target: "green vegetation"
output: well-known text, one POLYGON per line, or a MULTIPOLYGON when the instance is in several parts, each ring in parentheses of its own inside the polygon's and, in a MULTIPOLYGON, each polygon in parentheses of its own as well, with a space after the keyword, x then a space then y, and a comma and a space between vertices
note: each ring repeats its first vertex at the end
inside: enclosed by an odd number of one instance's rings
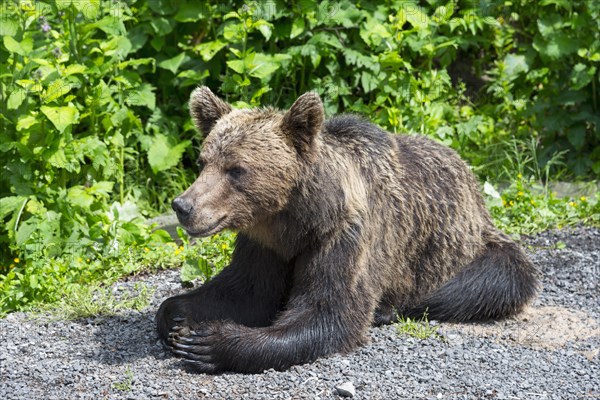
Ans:
POLYGON ((188 186, 195 177, 194 161, 201 141, 188 116, 187 98, 195 85, 206 84, 237 107, 265 104, 287 107, 301 93, 314 89, 322 95, 328 115, 344 111, 361 114, 390 131, 422 133, 453 147, 470 162, 486 186, 491 210, 499 225, 511 232, 524 233, 579 223, 600 224, 598 194, 581 199, 557 199, 546 187, 550 180, 596 180, 600 174, 600 3, 594 0, 426 1, 391 0, 384 2, 302 0, 288 5, 281 1, 221 2, 186 0, 6 0, 0 8, 0 159, 0 314, 58 300, 85 287, 149 269, 184 266, 181 280, 208 279, 223 266, 231 253, 232 233, 178 247, 164 231, 153 231, 143 220, 167 210, 170 200, 188 186), (500 196, 493 188, 508 181, 510 185, 500 196))
POLYGON ((128 366, 125 370, 124 377, 123 379, 116 382, 112 385, 114 389, 115 389, 122 392, 128 392, 132 390, 132 386, 134 381, 134 374, 130 367, 128 366))
POLYGON ((144 285, 135 284, 133 290, 118 293, 114 293, 110 287, 100 287, 94 284, 91 286, 74 286, 70 292, 65 292, 60 300, 47 306, 38 309, 42 312, 46 311, 51 314, 60 316, 60 318, 69 319, 79 319, 91 317, 114 315, 122 311, 129 310, 141 311, 148 306, 153 291, 144 285))
POLYGON ((597 193, 594 197, 582 196, 575 198, 559 198, 545 187, 535 183, 529 184, 523 180, 522 175, 517 175, 516 180, 500 195, 487 183, 484 189, 487 189, 487 203, 497 226, 508 233, 521 234, 531 234, 553 228, 560 228, 582 224, 600 226, 600 198, 597 193))
POLYGON ((415 319, 400 317, 398 317, 398 321, 394 325, 398 334, 403 334, 420 339, 435 338, 439 337, 436 326, 430 324, 426 313, 419 319, 415 319))

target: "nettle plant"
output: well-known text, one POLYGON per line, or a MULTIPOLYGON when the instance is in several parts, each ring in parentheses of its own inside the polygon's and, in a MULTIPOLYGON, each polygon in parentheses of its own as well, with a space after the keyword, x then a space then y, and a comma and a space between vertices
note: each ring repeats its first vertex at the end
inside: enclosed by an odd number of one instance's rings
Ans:
POLYGON ((174 152, 179 155, 190 143, 185 141, 177 143, 173 150, 161 144, 167 140, 163 136, 148 134, 154 130, 144 126, 157 108, 153 85, 142 81, 137 71, 142 65, 154 69, 154 60, 129 58, 135 44, 127 38, 124 22, 133 19, 131 10, 122 2, 78 1, 55 1, 41 2, 9 1, 2 4, 0 32, 2 36, 0 85, 2 97, 0 151, 3 162, 0 178, 0 216, 2 220, 0 268, 6 279, 25 273, 36 260, 72 256, 86 260, 119 256, 126 246, 170 239, 164 232, 153 233, 142 221, 140 211, 133 200, 135 193, 125 185, 131 170, 150 176, 178 161, 166 158, 174 152), (144 153, 150 154, 147 161, 140 155, 144 153))
POLYGON ((151 121, 157 110, 153 85, 142 80, 138 71, 142 66, 154 70, 155 59, 129 57, 137 44, 127 36, 124 23, 133 19, 133 11, 123 2, 78 1, 3 1, 0 32, 2 36, 0 81, 2 104, 0 151, 3 161, 0 183, 0 216, 5 222, 2 227, 2 267, 9 265, 7 257, 17 255, 26 259, 42 252, 47 256, 61 255, 69 243, 77 243, 78 252, 90 256, 117 255, 121 246, 148 241, 151 232, 140 222, 140 214, 133 201, 136 188, 126 185, 132 172, 149 178, 172 165, 191 142, 172 140, 151 121))

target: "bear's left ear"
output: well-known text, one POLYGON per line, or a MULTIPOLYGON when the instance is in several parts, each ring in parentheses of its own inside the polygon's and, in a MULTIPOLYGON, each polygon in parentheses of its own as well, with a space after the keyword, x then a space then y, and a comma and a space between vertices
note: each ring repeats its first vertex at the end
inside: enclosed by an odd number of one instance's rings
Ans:
POLYGON ((299 97, 283 117, 282 128, 290 137, 297 151, 302 155, 308 153, 317 134, 321 131, 324 118, 324 111, 323 104, 318 94, 314 92, 308 92, 299 97))
POLYGON ((192 93, 190 97, 189 107, 191 116, 196 126, 204 135, 208 135, 211 130, 220 118, 232 111, 231 106, 213 94, 211 90, 206 86, 202 86, 195 89, 192 93))

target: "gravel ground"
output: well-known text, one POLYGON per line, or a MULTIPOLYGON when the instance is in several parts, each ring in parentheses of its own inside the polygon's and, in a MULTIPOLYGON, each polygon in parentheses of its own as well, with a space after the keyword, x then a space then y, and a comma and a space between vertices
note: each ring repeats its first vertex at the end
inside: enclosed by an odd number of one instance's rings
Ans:
POLYGON ((178 280, 178 271, 167 271, 119 283, 117 287, 131 287, 136 280, 156 288, 151 305, 142 312, 129 312, 113 317, 72 321, 33 319, 25 313, 15 313, 0 321, 0 399, 70 399, 79 398, 144 399, 149 398, 206 399, 254 399, 341 398, 335 388, 351 381, 357 399, 466 399, 481 398, 504 399, 600 399, 600 304, 599 285, 600 263, 600 229, 579 228, 564 231, 551 231, 526 239, 532 257, 543 272, 543 291, 531 308, 517 318, 489 324, 438 324, 439 337, 422 340, 397 334, 394 327, 372 328, 371 343, 348 355, 337 355, 282 372, 269 371, 256 375, 227 374, 212 376, 193 373, 181 362, 166 352, 157 340, 153 319, 157 307, 164 298, 183 290, 178 280), (562 250, 555 247, 556 242, 567 244, 562 250))

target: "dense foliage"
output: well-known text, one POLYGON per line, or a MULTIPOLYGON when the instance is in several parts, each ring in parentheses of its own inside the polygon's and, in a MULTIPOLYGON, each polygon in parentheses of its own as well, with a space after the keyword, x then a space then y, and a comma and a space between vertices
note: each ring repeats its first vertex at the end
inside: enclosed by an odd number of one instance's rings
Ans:
MULTIPOLYGON (((412 131, 430 136, 456 148, 486 181, 513 180, 518 173, 537 180, 565 177, 596 178, 600 173, 600 71, 600 3, 594 0, 488 1, 338 1, 259 1, 222 3, 191 0, 8 0, 1 3, 0 86, 2 101, 0 119, 0 220, 0 312, 16 309, 32 300, 56 297, 56 288, 72 282, 85 283, 98 277, 130 272, 135 259, 146 265, 148 247, 156 254, 165 254, 164 243, 171 241, 163 231, 153 232, 143 223, 144 217, 166 209, 171 198, 188 185, 195 175, 193 161, 200 140, 189 119, 186 106, 189 93, 196 84, 205 83, 237 106, 271 104, 286 108, 301 93, 314 89, 322 95, 328 115, 344 111, 359 113, 393 132, 412 131), (136 254, 127 266, 121 261, 136 254)), ((209 274, 205 258, 188 263, 185 271, 209 274)), ((591 197, 580 210, 597 213, 597 199, 591 197)), ((231 237, 225 236, 222 246, 230 244, 231 237)))

